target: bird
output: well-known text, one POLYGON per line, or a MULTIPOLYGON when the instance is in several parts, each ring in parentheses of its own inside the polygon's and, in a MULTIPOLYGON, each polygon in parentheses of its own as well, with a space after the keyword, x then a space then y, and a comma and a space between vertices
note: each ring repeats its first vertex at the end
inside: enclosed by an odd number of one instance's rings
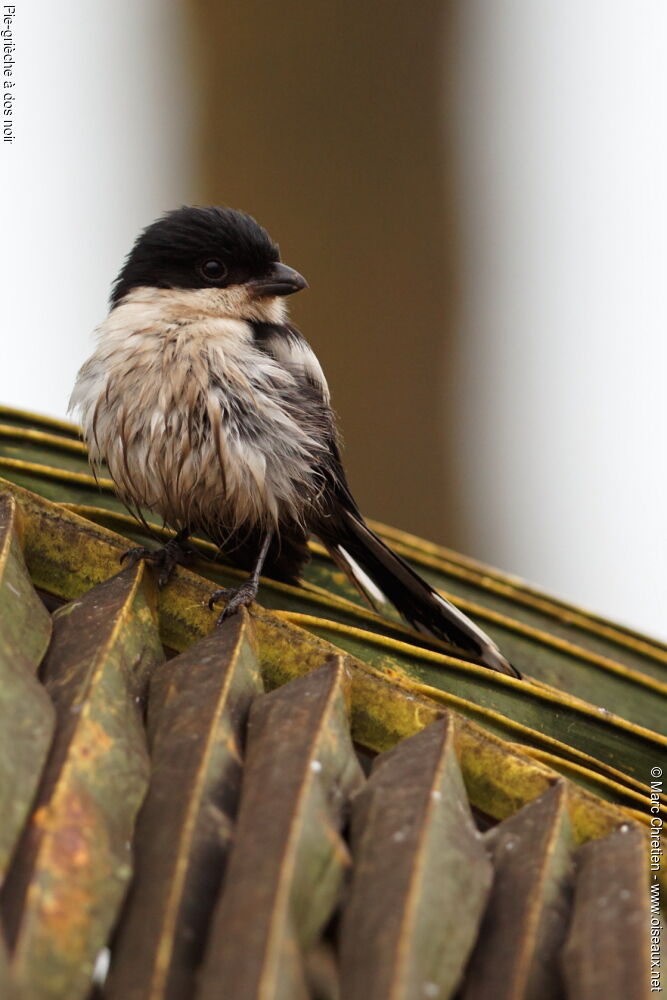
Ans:
POLYGON ((424 580, 367 525, 350 490, 343 467, 336 420, 325 376, 312 347, 288 318, 286 298, 308 287, 304 276, 281 260, 279 249, 265 229, 248 213, 222 206, 182 206, 164 214, 139 233, 112 287, 108 315, 97 329, 95 350, 77 374, 68 409, 78 417, 94 470, 106 465, 119 499, 145 525, 146 511, 158 516, 175 534, 160 550, 135 546, 124 555, 154 563, 165 586, 175 567, 193 559, 192 534, 204 534, 248 577, 239 587, 216 589, 208 604, 226 601, 220 622, 255 600, 261 574, 296 585, 309 558, 308 538, 314 534, 373 608, 391 603, 416 632, 449 643, 461 658, 513 677, 521 677, 486 633, 424 580))

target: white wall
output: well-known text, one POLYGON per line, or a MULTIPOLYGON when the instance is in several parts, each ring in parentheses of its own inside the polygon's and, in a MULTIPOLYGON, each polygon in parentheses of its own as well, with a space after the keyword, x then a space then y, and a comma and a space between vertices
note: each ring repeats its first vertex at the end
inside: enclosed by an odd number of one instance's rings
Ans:
POLYGON ((665 453, 667 340, 667 8, 663 0, 540 0, 465 0, 458 105, 465 190, 464 221, 468 236, 465 340, 459 445, 470 510, 471 550, 480 557, 630 624, 667 636, 667 457, 665 453))
POLYGON ((0 401, 54 415, 63 415, 77 369, 90 351, 92 329, 105 316, 110 284, 139 229, 169 207, 192 200, 189 125, 191 110, 186 42, 178 0, 70 0, 65 6, 42 0, 17 0, 14 26, 15 56, 15 142, 0 149, 3 237, 1 241, 2 315, 0 330, 0 401))

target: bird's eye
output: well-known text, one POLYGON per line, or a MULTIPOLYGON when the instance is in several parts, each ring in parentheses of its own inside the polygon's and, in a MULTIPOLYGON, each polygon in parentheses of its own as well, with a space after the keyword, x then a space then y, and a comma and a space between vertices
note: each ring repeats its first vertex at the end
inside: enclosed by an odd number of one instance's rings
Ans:
POLYGON ((200 271, 203 277, 208 281, 217 282, 224 278, 227 273, 227 269, 223 262, 218 259, 208 259, 201 264, 200 271))

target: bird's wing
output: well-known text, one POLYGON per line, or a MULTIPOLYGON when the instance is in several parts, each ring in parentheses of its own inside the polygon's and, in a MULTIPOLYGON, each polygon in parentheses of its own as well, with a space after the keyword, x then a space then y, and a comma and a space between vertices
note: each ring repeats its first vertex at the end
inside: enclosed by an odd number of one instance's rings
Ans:
POLYGON ((340 454, 334 414, 330 407, 330 395, 327 383, 317 356, 301 333, 289 324, 253 323, 256 345, 298 377, 303 378, 304 394, 304 403, 308 400, 320 405, 322 414, 329 426, 326 435, 326 457, 318 470, 326 484, 330 497, 359 517, 360 513, 347 482, 340 454))
POLYGON ((326 436, 326 451, 318 467, 324 486, 319 507, 313 509, 309 526, 325 545, 333 559, 372 607, 377 608, 386 602, 393 604, 416 630, 446 641, 461 650, 464 657, 504 673, 519 677, 517 671, 506 661, 493 641, 473 622, 440 595, 374 533, 365 522, 349 489, 341 460, 326 382, 317 358, 305 339, 294 327, 284 325, 256 324, 256 344, 303 380, 303 408, 308 409, 308 402, 319 404, 331 430, 326 436))
POLYGON ((301 333, 290 324, 276 324, 253 322, 253 329, 256 346, 286 367, 297 376, 301 375, 309 385, 318 390, 324 404, 328 407, 330 403, 330 395, 326 380, 317 356, 301 333))

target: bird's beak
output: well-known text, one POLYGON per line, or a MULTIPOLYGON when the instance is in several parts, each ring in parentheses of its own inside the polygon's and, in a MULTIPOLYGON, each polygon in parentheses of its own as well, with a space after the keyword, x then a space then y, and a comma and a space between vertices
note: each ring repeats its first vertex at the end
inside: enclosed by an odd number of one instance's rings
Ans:
POLYGON ((269 272, 261 278, 249 281, 248 285, 252 298, 258 298, 272 296, 286 296, 308 287, 308 283, 302 275, 292 268, 279 262, 273 264, 269 272))

